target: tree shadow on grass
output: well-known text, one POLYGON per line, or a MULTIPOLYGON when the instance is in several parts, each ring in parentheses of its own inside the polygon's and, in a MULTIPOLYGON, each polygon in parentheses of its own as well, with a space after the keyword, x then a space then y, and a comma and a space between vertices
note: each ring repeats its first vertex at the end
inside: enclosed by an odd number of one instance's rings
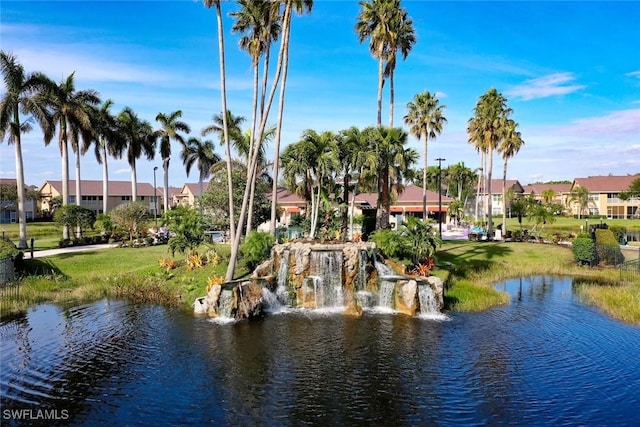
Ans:
POLYGON ((504 257, 513 252, 508 246, 487 242, 486 244, 476 245, 463 245, 450 247, 437 253, 438 263, 442 263, 447 265, 446 269, 450 270, 451 273, 459 277, 466 277, 471 273, 480 273, 491 269, 496 264, 499 259, 504 257), (465 252, 459 253, 454 253, 454 251, 463 247, 465 252))
POLYGON ((66 277, 66 275, 54 264, 49 260, 44 258, 28 259, 23 260, 22 264, 19 269, 19 273, 23 276, 47 276, 51 275, 60 276, 66 277))

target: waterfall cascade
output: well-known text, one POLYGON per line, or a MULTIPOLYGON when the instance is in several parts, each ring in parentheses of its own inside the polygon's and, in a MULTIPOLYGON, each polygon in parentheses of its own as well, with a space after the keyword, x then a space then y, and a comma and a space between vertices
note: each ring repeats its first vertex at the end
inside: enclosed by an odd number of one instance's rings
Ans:
POLYGON ((272 257, 257 268, 249 281, 236 284, 234 289, 229 284, 212 288, 205 297, 196 299, 194 311, 215 316, 250 317, 266 310, 277 311, 284 307, 312 309, 333 308, 344 310, 344 314, 360 316, 367 309, 378 307, 410 315, 438 312, 443 303, 442 282, 437 277, 419 278, 398 274, 374 256, 376 246, 370 242, 325 244, 304 242, 295 242, 275 246, 272 251, 272 257), (234 305, 243 308, 234 310, 234 305))

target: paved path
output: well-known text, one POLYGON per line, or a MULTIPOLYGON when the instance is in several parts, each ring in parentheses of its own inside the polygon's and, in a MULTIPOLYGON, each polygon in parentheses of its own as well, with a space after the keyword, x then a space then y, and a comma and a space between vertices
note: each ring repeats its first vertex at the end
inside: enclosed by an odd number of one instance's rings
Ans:
MULTIPOLYGON (((51 256, 60 254, 65 253, 70 253, 103 249, 112 248, 118 246, 115 244, 94 244, 96 245, 76 246, 47 250, 33 251, 33 258, 39 258, 51 256)), ((31 253, 29 249, 25 249, 24 252, 24 259, 31 259, 31 253)))

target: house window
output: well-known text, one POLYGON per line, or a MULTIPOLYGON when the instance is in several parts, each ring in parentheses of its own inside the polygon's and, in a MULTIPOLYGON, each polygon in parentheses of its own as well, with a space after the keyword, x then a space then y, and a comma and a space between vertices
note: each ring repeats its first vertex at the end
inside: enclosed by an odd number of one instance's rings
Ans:
POLYGON ((131 200, 131 196, 121 196, 121 200, 124 201, 129 201, 131 200))
POLYGON ((68 204, 75 204, 76 202, 76 196, 70 196, 72 195, 68 196, 68 204))

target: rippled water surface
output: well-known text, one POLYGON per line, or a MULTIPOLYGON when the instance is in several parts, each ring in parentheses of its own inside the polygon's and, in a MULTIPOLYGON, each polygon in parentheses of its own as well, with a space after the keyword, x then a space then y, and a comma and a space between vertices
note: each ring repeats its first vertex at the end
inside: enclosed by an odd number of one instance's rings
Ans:
POLYGON ((572 293, 571 278, 538 278, 514 280, 497 286, 511 294, 511 304, 480 314, 449 314, 448 320, 413 318, 390 313, 366 312, 363 319, 301 311, 271 315, 261 321, 220 324, 178 310, 105 300, 93 304, 64 309, 49 305, 38 306, 24 317, 0 324, 0 360, 1 424, 21 424, 9 418, 7 410, 55 410, 61 424, 88 425, 160 424, 165 425, 504 425, 640 425, 640 329, 613 321, 579 302, 572 293))

